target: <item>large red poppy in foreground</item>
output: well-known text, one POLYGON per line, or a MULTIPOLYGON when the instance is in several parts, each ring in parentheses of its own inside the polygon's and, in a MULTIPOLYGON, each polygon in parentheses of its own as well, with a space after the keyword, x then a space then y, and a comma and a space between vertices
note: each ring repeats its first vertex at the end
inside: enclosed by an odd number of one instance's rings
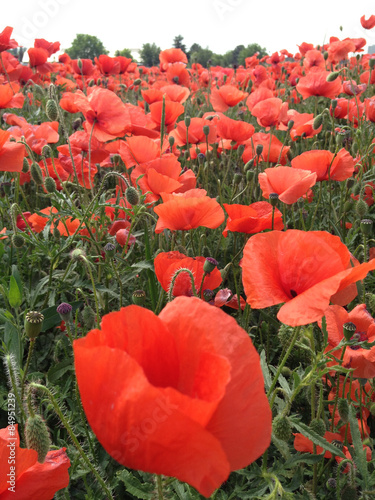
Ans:
POLYGON ((231 471, 245 467, 261 455, 270 443, 271 427, 271 413, 264 389, 259 357, 248 335, 228 314, 196 298, 178 297, 157 316, 149 310, 136 306, 130 306, 104 316, 100 330, 93 330, 85 337, 74 342, 75 367, 83 406, 89 422, 98 439, 110 455, 126 467, 175 477, 192 485, 202 494, 208 497, 227 479, 231 471))
POLYGON ((48 452, 44 463, 37 462, 38 454, 35 450, 20 447, 20 441, 17 426, 13 426, 17 429, 13 430, 9 427, 0 430, 0 500, 51 500, 57 491, 67 487, 69 483, 69 473, 70 461, 65 451, 65 447, 58 450, 52 450, 48 452), (11 462, 14 456, 15 464, 11 462))
POLYGON ((321 319, 331 301, 342 306, 354 299, 357 293, 354 283, 365 278, 368 272, 375 269, 375 259, 352 268, 350 252, 338 237, 323 231, 310 231, 289 230, 284 232, 277 231, 254 235, 245 246, 242 264, 244 287, 248 302, 252 308, 259 309, 284 303, 277 316, 280 321, 291 326, 304 325, 321 319))

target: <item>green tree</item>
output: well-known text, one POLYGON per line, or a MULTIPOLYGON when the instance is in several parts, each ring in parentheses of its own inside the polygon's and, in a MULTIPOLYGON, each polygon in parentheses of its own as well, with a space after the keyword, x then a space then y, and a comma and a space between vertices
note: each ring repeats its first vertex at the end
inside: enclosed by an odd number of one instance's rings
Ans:
POLYGON ((90 59, 94 60, 95 57, 98 57, 102 54, 108 54, 108 52, 105 48, 102 42, 95 36, 90 35, 86 34, 77 34, 75 39, 73 40, 72 45, 66 52, 73 59, 81 58, 82 59, 90 59))
POLYGON ((178 48, 182 50, 185 54, 187 51, 186 46, 183 42, 182 44, 183 38, 183 36, 179 35, 174 38, 173 45, 174 48, 178 48))
POLYGON ((116 50, 115 53, 115 57, 120 56, 122 56, 128 58, 132 58, 133 60, 133 57, 130 49, 125 48, 120 51, 121 50, 116 50))
POLYGON ((258 52, 259 53, 258 57, 259 59, 268 54, 266 49, 261 47, 259 44, 253 43, 242 49, 239 54, 238 59, 238 64, 241 65, 245 65, 245 59, 252 56, 256 53, 258 52))
POLYGON ((143 65, 148 67, 155 66, 159 64, 159 54, 161 50, 155 43, 151 44, 147 43, 142 46, 142 49, 140 50, 140 54, 141 60, 143 65))

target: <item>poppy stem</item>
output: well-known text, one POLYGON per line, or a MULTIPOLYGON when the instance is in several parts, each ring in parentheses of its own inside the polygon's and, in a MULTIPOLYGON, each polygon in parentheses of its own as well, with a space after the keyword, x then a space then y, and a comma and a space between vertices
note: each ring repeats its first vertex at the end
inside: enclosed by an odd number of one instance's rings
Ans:
POLYGON ((270 398, 273 392, 277 382, 282 370, 285 365, 288 358, 290 354, 299 335, 301 327, 299 326, 294 329, 294 331, 293 336, 287 351, 284 356, 279 366, 271 385, 269 389, 267 395, 267 397, 270 401, 270 398))

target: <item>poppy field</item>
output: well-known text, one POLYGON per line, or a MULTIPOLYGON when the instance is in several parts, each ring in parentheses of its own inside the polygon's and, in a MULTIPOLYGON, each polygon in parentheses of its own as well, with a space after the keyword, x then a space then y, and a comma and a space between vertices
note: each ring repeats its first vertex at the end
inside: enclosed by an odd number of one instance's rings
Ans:
MULTIPOLYGON (((375 241, 373 237, 375 174, 375 55, 364 53, 365 38, 331 39, 323 46, 302 42, 294 55, 284 49, 264 57, 248 56, 245 66, 223 67, 191 63, 182 49, 161 50, 159 66, 144 67, 123 56, 72 60, 67 53, 57 56, 61 44, 38 38, 28 52, 29 64, 23 64, 9 51, 19 46, 8 26, 0 34, 0 341, 0 500, 103 499, 368 499, 375 498, 375 241)), ((364 29, 375 29, 375 16, 358 20, 364 29)))

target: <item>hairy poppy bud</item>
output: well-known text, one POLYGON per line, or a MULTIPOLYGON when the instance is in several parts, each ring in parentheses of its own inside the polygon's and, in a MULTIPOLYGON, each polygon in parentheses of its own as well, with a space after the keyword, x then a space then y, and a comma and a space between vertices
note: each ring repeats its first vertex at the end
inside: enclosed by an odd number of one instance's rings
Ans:
POLYGON ((52 99, 49 99, 46 104, 46 114, 49 120, 54 121, 56 121, 58 117, 58 110, 56 102, 52 99))
POLYGON ((62 302, 56 309, 57 313, 60 315, 61 319, 67 323, 70 323, 72 319, 72 307, 70 304, 62 302))
POLYGON ((130 186, 126 189, 125 194, 126 199, 130 205, 131 204, 133 206, 137 205, 139 203, 140 199, 139 193, 135 188, 130 186))
POLYGON ((342 421, 342 422, 347 423, 349 420, 349 408, 348 401, 345 399, 339 399, 338 402, 337 407, 339 415, 342 421))
POLYGON ((27 448, 35 450, 38 454, 38 463, 44 463, 46 457, 50 447, 50 439, 48 429, 46 424, 42 418, 39 415, 29 416, 26 422, 25 430, 25 434, 26 444, 27 448))
POLYGON ((12 243, 15 247, 19 249, 22 248, 25 242, 25 239, 21 234, 17 233, 12 236, 12 243))
POLYGON ((355 333, 356 329, 356 325, 354 323, 350 322, 346 322, 343 326, 343 334, 346 340, 348 341, 352 338, 355 333))
POLYGON ((82 316, 84 325, 86 329, 91 330, 95 323, 96 317, 95 311, 93 310, 91 306, 86 306, 83 310, 82 316))
POLYGON ((55 180, 51 177, 47 177, 44 181, 44 186, 48 193, 52 193, 56 191, 56 184, 55 180))
POLYGON ((322 125, 323 121, 323 114, 320 114, 316 116, 313 122, 313 129, 316 130, 322 125))
POLYGON ((292 435, 292 431, 291 426, 289 420, 286 416, 281 415, 277 415, 274 419, 272 423, 272 430, 275 437, 283 441, 288 441, 292 435))
POLYGON ((331 72, 328 76, 327 74, 326 80, 327 82, 331 82, 337 79, 340 73, 336 71, 337 72, 331 72))
POLYGON ((22 172, 25 173, 29 172, 29 164, 27 159, 25 157, 23 160, 22 172))
POLYGON ((40 167, 37 163, 33 162, 31 165, 30 172, 32 178, 37 185, 42 185, 43 183, 43 175, 40 167))
POLYGON ((326 427, 323 419, 314 418, 310 423, 310 427, 314 432, 323 437, 326 431, 326 427))
POLYGON ((137 290, 133 292, 132 296, 132 300, 135 305, 142 306, 144 305, 146 299, 146 295, 145 291, 141 290, 137 290))
POLYGON ((31 339, 35 339, 39 334, 41 330, 44 318, 43 314, 37 311, 29 311, 25 316, 25 327, 26 335, 31 339))
POLYGON ((355 208, 356 213, 360 218, 361 219, 365 216, 368 211, 368 207, 367 203, 362 199, 364 198, 360 198, 356 203, 355 208))

